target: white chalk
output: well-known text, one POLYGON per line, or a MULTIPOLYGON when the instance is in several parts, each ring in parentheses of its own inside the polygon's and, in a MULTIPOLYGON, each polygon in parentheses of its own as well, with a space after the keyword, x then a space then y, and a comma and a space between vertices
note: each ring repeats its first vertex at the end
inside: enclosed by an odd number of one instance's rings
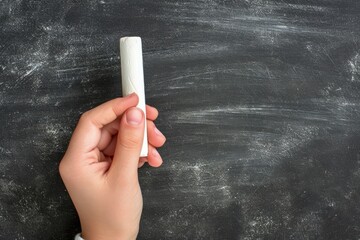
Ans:
MULTIPOLYGON (((139 108, 144 112, 145 117, 146 117, 144 80, 143 65, 142 48, 141 37, 124 37, 120 39, 121 72, 122 74, 122 88, 123 96, 126 96, 134 92, 139 96, 139 102, 137 106, 139 108)), ((145 120, 144 138, 140 156, 145 158, 148 154, 148 146, 147 131, 146 122, 145 120)))

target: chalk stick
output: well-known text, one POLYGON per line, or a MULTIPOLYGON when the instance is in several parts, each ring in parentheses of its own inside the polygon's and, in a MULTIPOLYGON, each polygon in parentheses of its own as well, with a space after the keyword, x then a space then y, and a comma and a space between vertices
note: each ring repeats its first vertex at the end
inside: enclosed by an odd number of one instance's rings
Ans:
MULTIPOLYGON (((138 108, 142 109, 146 118, 146 110, 144 82, 143 64, 142 49, 142 43, 140 37, 124 37, 120 39, 120 50, 121 64, 122 84, 122 88, 123 96, 126 96, 134 92, 138 95, 139 99, 138 108)), ((140 156, 145 158, 148 154, 148 146, 147 131, 146 122, 145 120, 144 137, 140 156)))

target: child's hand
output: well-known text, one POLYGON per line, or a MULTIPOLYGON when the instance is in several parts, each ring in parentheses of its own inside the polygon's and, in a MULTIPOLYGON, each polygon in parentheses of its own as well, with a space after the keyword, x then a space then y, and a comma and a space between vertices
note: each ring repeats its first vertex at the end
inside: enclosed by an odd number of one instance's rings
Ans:
POLYGON ((165 137, 157 130, 153 122, 157 117, 158 113, 155 108, 147 106, 147 127, 149 146, 149 152, 148 157, 139 159, 142 143, 145 119, 142 111, 135 107, 139 101, 136 93, 127 97, 115 99, 105 103, 85 113, 81 117, 72 137, 68 148, 60 164, 60 173, 79 215, 82 229, 82 237, 86 240, 135 239, 138 233, 139 225, 143 204, 141 190, 139 185, 137 169, 146 161, 152 166, 157 167, 162 164, 162 160, 155 148, 164 145, 165 137))

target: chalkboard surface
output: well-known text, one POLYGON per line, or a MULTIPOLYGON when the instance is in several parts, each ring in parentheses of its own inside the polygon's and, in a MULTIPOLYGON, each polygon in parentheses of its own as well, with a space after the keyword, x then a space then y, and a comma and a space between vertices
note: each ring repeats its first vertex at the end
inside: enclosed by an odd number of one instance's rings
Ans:
POLYGON ((160 169, 144 168, 139 171, 144 200, 144 208, 139 239, 337 239, 360 239, 360 2, 356 0, 160 0, 30 0, 5 0, 0 2, 0 215, 0 239, 71 239, 80 229, 76 213, 58 173, 58 165, 81 113, 121 94, 120 76, 119 37, 138 34, 143 40, 147 102, 160 110, 158 125, 167 137, 167 145, 160 151, 165 161, 160 169))

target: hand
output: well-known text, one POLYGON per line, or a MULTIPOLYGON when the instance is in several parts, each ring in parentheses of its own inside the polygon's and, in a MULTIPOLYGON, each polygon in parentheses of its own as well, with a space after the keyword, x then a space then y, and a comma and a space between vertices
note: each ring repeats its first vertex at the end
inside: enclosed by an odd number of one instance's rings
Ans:
POLYGON ((147 129, 149 145, 149 152, 148 157, 139 159, 142 143, 145 121, 143 112, 137 107, 138 99, 136 93, 124 98, 113 99, 87 112, 82 115, 70 141, 68 148, 60 164, 59 169, 62 178, 79 215, 82 229, 82 237, 87 240, 128 239, 135 239, 138 233, 139 225, 143 204, 141 190, 139 185, 137 169, 147 162, 152 166, 157 167, 162 164, 162 159, 156 149, 164 144, 165 138, 157 129, 153 122, 157 117, 158 113, 155 108, 147 106, 146 110, 147 116, 147 129))

